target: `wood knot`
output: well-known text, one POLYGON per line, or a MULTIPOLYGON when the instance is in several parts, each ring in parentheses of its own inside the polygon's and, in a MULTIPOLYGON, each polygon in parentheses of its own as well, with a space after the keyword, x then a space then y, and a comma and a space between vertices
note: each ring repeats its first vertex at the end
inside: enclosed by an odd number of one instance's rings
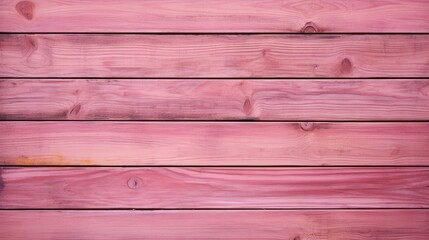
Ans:
POLYGON ((262 48, 261 55, 264 57, 268 54, 269 50, 265 48, 263 50, 262 48))
POLYGON ((127 184, 130 189, 134 189, 139 188, 142 184, 142 179, 138 177, 134 177, 130 178, 127 182, 127 184))
POLYGON ((31 1, 21 1, 16 4, 15 8, 18 13, 26 19, 28 20, 32 20, 33 18, 33 13, 35 6, 35 4, 31 1))
POLYGON ((246 99, 243 105, 243 110, 246 115, 250 115, 252 112, 252 106, 249 98, 246 98, 246 99))
POLYGON ((36 39, 31 36, 27 35, 25 35, 23 39, 23 51, 26 56, 29 57, 38 49, 38 45, 36 39))
POLYGON ((292 239, 294 240, 301 240, 300 236, 297 236, 292 239))
POLYGON ((302 33, 317 33, 321 32, 320 28, 319 30, 318 27, 312 22, 307 22, 301 30, 302 33))
POLYGON ((79 104, 74 105, 70 111, 69 114, 72 115, 76 115, 80 112, 81 108, 81 104, 77 103, 79 104))
POLYGON ((314 123, 310 122, 303 122, 299 124, 301 125, 300 126, 302 130, 306 131, 310 131, 314 129, 314 123))
POLYGON ((350 73, 352 69, 352 65, 351 61, 347 58, 344 58, 341 62, 341 73, 346 74, 346 73, 350 73))

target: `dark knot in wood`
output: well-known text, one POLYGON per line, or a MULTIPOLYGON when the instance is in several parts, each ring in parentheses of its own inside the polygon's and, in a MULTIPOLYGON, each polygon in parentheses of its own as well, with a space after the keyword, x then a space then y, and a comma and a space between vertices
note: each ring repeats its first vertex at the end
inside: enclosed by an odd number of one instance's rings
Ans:
POLYGON ((71 115, 75 115, 79 114, 80 111, 82 107, 81 104, 77 103, 79 104, 74 105, 71 109, 69 114, 71 115))
POLYGON ((314 129, 314 123, 310 122, 303 122, 299 124, 301 125, 300 126, 302 130, 306 131, 310 131, 314 129))
POLYGON ((252 106, 249 98, 246 98, 246 99, 243 105, 243 110, 246 115, 250 115, 252 112, 252 106))
POLYGON ((37 41, 33 36, 29 35, 24 35, 23 40, 23 51, 25 54, 27 58, 27 59, 33 55, 37 50, 38 49, 38 45, 37 41))
POLYGON ((341 73, 350 73, 352 69, 352 65, 351 61, 347 58, 344 58, 341 63, 341 73))
POLYGON ((15 8, 18 13, 26 19, 28 20, 32 20, 33 18, 33 13, 35 6, 35 4, 31 1, 21 1, 16 4, 15 8))
POLYGON ((318 33, 322 31, 312 22, 307 22, 301 30, 302 33, 318 33))

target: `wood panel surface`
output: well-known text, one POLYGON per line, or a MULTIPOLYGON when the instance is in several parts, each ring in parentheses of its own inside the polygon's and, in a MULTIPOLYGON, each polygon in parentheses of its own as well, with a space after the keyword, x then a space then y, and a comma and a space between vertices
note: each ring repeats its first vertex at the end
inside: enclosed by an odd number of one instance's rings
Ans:
POLYGON ((228 211, 0 211, 0 238, 11 240, 84 239, 114 240, 119 239, 267 239, 278 240, 282 239, 305 240, 337 239, 364 240, 370 239, 387 240, 425 240, 429 238, 429 212, 425 210, 359 210, 325 211, 321 210, 293 211, 239 211, 232 210, 228 211))
POLYGON ((429 120, 429 80, 385 80, 381 79, 353 80, 240 80, 229 79, 225 80, 179 79, 171 80, 129 79, 112 80, 58 79, 52 80, 10 79, 0 81, 0 119, 19 120, 141 120, 291 120, 299 121, 306 120, 316 121, 321 120, 364 120, 368 121, 403 120, 429 120))
POLYGON ((334 123, 308 122, 296 123, 266 122, 262 123, 242 122, 89 122, 43 122, 8 121, 0 123, 0 163, 4 165, 199 165, 304 165, 308 166, 315 165, 429 165, 429 123, 334 123))
POLYGON ((225 239, 356 240, 371 239, 388 240, 429 239, 429 79, 429 32, 429 0, 203 0, 73 0, 3 0, 0 5, 0 121, 0 143, 0 239, 14 240, 33 239, 225 239))
POLYGON ((426 0, 327 0, 320 1, 292 0, 236 0, 232 1, 222 0, 170 0, 166 1, 152 0, 83 0, 77 1, 55 0, 3 0, 0 6, 0 31, 13 32, 184 32, 304 32, 310 33, 315 32, 429 32, 429 5, 426 0))
POLYGON ((120 168, 44 167, 30 168, 2 168, 3 186, 0 195, 0 208, 41 208, 45 209, 94 208, 120 208, 169 209, 190 208, 194 209, 217 208, 387 208, 429 208, 429 168, 279 168, 216 168, 212 167, 188 168, 184 167, 178 168, 169 167, 157 168, 120 168))
POLYGON ((349 77, 427 77, 429 73, 429 35, 109 35, 85 34, 79 35, 53 34, 47 35, 7 34, 0 36, 0 66, 0 77, 135 77, 139 78, 150 77, 181 77, 185 78, 200 77, 266 77, 299 77, 308 78, 315 77, 334 78, 349 77))

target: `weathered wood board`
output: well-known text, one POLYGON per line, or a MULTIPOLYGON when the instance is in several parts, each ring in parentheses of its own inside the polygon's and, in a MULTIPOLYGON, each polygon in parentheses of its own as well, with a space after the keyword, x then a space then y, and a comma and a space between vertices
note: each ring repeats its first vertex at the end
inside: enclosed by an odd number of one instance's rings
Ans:
POLYGON ((124 122, 48 122, 6 121, 0 123, 0 162, 4 165, 124 165, 138 166, 147 165, 157 166, 170 165, 229 166, 233 165, 250 166, 278 165, 313 166, 337 165, 358 166, 375 165, 394 166, 407 166, 429 165, 429 123, 363 123, 311 122, 293 123, 271 122, 124 122))
POLYGON ((195 77, 204 78, 271 78, 275 77, 326 78, 417 77, 429 77, 429 35, 282 35, 278 34, 234 35, 162 35, 80 34, 76 35, 68 34, 7 34, 0 36, 0 66, 0 77, 66 77, 157 78, 191 78, 195 77))
POLYGON ((2 188, 0 196, 0 207, 18 209, 39 208, 43 209, 122 208, 160 209, 253 208, 269 209, 274 208, 297 208, 301 209, 324 208, 429 208, 429 168, 283 168, 278 167, 242 168, 208 167, 178 168, 169 167, 159 168, 126 168, 38 167, 36 168, 2 168, 2 188))
POLYGON ((46 79, 39 80, 24 79, 0 79, 0 119, 7 120, 244 120, 329 121, 362 120, 366 121, 417 120, 421 121, 429 120, 429 79, 420 80, 390 79, 340 80, 264 79, 260 80, 238 79, 213 80, 195 79, 46 79))
POLYGON ((429 238, 429 210, 343 210, 267 211, 241 211, 237 210, 219 211, 122 211, 86 211, 0 211, 0 236, 5 239, 14 240, 74 239, 114 240, 119 239, 261 239, 291 239, 295 240, 318 239, 342 239, 365 240, 369 239, 390 240, 404 240, 408 239, 419 240, 425 240, 429 238))
POLYGON ((29 1, 3 0, 0 6, 0 31, 7 32, 191 32, 221 33, 230 32, 252 33, 257 32, 279 32, 290 33, 303 32, 307 33, 322 32, 429 32, 429 4, 424 0, 334 0, 313 1, 291 0, 231 0, 170 0, 166 1, 152 0, 81 0, 77 1, 55 0, 33 0, 29 1))

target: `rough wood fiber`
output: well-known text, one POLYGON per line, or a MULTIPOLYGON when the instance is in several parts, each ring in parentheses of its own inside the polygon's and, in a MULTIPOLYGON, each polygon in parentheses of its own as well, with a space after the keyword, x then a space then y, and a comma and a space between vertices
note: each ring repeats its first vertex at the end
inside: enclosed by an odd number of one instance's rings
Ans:
POLYGON ((61 34, 43 35, 7 34, 0 36, 0 77, 172 77, 182 77, 186 78, 199 77, 266 77, 303 77, 308 78, 317 77, 334 78, 349 77, 427 77, 429 73, 429 35, 93 35, 71 35, 61 34))
POLYGON ((373 239, 384 240, 425 240, 429 238, 429 212, 425 210, 353 210, 317 211, 313 210, 303 211, 235 211, 229 211, 0 211, 0 236, 5 239, 15 240, 78 239, 110 240, 125 239, 260 239, 281 240, 285 239, 300 240, 320 240, 324 239, 361 240, 373 239))
POLYGON ((429 32, 429 3, 425 0, 324 0, 320 1, 294 0, 235 0, 231 1, 225 0, 161 0, 81 0, 77 1, 61 0, 2 0, 0 7, 0 31, 13 32, 163 32, 302 32, 310 33, 315 32, 429 32))
POLYGON ((30 122, 21 121, 17 122, 0 122, 0 163, 6 165, 203 165, 331 165, 429 165, 429 123, 423 123, 290 123, 214 122, 30 122))
POLYGON ((170 167, 158 168, 75 168, 36 167, 38 168, 3 168, 2 175, 4 186, 0 193, 0 208, 60 208, 64 209, 73 208, 189 208, 195 209, 204 208, 373 208, 429 208, 429 168, 272 168, 216 168, 212 167, 202 168, 174 168, 170 167))
POLYGON ((113 119, 126 120, 285 120, 301 121, 306 120, 369 120, 429 120, 429 80, 423 80, 298 80, 197 80, 193 79, 179 80, 144 80, 138 79, 124 80, 69 80, 65 79, 47 80, 10 80, 0 80, 0 119, 19 120, 105 120, 113 119))

